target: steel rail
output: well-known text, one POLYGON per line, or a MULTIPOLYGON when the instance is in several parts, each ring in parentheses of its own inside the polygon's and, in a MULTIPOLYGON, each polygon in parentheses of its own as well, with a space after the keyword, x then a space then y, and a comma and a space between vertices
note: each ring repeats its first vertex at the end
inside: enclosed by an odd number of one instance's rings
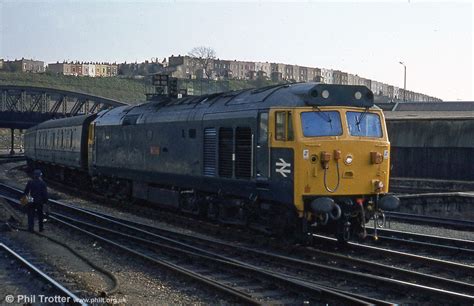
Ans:
POLYGON ((440 225, 452 226, 453 227, 474 229, 474 221, 460 219, 446 218, 441 217, 420 215, 414 214, 394 212, 387 212, 385 214, 387 218, 394 220, 404 221, 435 225, 439 226, 440 225))
MULTIPOLYGON (((468 274, 474 277, 474 266, 444 260, 430 257, 403 252, 359 243, 352 242, 348 242, 346 247, 356 250, 362 250, 383 256, 392 256, 404 259, 407 261, 419 262, 431 266, 435 266, 439 268, 445 269, 449 269, 449 271, 457 271, 468 274)), ((330 237, 319 235, 313 235, 315 239, 323 240, 327 243, 331 243, 336 246, 339 245, 337 239, 330 237)))
MULTIPOLYGON (((118 223, 127 225, 136 230, 152 231, 150 235, 162 239, 168 239, 168 237, 164 237, 160 234, 156 234, 156 232, 164 233, 170 235, 179 237, 183 239, 188 239, 199 240, 207 244, 213 244, 222 248, 230 248, 242 251, 242 253, 251 253, 258 256, 279 260, 286 261, 292 264, 304 266, 308 268, 314 268, 318 266, 311 262, 295 258, 253 249, 242 246, 238 246, 228 243, 219 240, 201 237, 189 234, 181 233, 168 229, 156 227, 133 221, 129 221, 105 214, 82 208, 76 208, 118 223)), ((374 262, 329 252, 314 249, 313 252, 318 253, 319 255, 341 260, 352 265, 359 265, 365 269, 371 268, 393 275, 416 278, 418 280, 428 281, 438 285, 444 284, 445 286, 463 288, 468 292, 474 292, 474 285, 467 283, 423 273, 395 267, 374 262)), ((188 246, 180 244, 184 247, 188 246)), ((147 232, 142 233, 149 234, 147 232)))
MULTIPOLYGON (((474 254, 474 240, 467 240, 455 238, 449 238, 440 236, 425 234, 393 230, 391 229, 377 229, 377 233, 378 241, 383 240, 388 240, 423 246, 433 247, 441 249, 445 249, 451 251, 460 252, 464 252, 470 254, 474 254)), ((369 236, 374 237, 374 230, 371 228, 367 230, 369 236)))
MULTIPOLYGON (((81 211, 84 213, 92 213, 85 209, 74 207, 72 207, 66 204, 56 201, 52 200, 54 201, 50 201, 56 205, 62 206, 63 208, 68 207, 69 209, 73 209, 77 211, 81 211)), ((105 215, 103 214, 94 212, 96 218, 97 217, 102 217, 102 218, 104 217, 99 215, 105 215)), ((450 280, 439 278, 439 280, 445 280, 449 282, 450 281, 454 283, 456 282, 450 280)), ((458 282, 458 285, 462 285, 467 283, 458 282)), ((449 292, 446 290, 440 290, 443 292, 449 292)), ((424 288, 427 286, 422 286, 419 288, 424 288)), ((7 187, 11 188, 10 186, 7 187)), ((435 289, 438 290, 439 292, 439 289, 435 289)), ((301 261, 300 264, 302 264, 301 261)), ((400 283, 405 283, 403 282, 402 282, 400 283)), ((123 221, 122 219, 121 221, 123 221)), ((128 222, 130 222, 129 220, 128 222)), ((467 285, 469 285, 468 283, 467 285)))
MULTIPOLYGON (((270 256, 276 259, 291 261, 295 265, 300 265, 309 268, 330 271, 328 272, 342 274, 357 279, 365 279, 369 282, 379 283, 383 282, 393 286, 398 286, 404 289, 410 286, 413 290, 420 291, 424 291, 429 294, 438 294, 444 296, 448 295, 456 299, 462 299, 465 303, 468 299, 470 302, 474 301, 474 297, 467 294, 416 284, 400 280, 357 272, 334 267, 330 267, 315 263, 277 255, 265 252, 258 252, 259 255, 266 256, 270 256)), ((472 292, 474 290, 474 286, 470 284, 455 281, 447 279, 432 277, 431 280, 435 280, 446 283, 452 286, 456 286, 461 287, 468 292, 472 292)), ((117 225, 121 225, 152 237, 163 239, 170 241, 170 238, 160 236, 128 225, 122 224, 120 222, 112 220, 107 221, 117 225)), ((186 247, 191 248, 196 251, 204 252, 209 256, 220 257, 222 260, 233 261, 226 257, 215 255, 197 248, 188 246, 186 247)), ((249 248, 239 247, 246 252, 257 252, 249 248)), ((125 235, 129 239, 143 239, 134 237, 135 236, 125 235)), ((101 227, 100 229, 105 231, 112 232, 109 228, 105 228, 101 227)), ((181 242, 175 242, 181 246, 185 246, 187 246, 181 242)), ((115 234, 126 235, 115 231, 115 234)), ((97 226, 89 224, 89 226, 97 228, 97 226)), ((94 213, 92 214, 96 217, 99 215, 94 213)), ((430 276, 424 275, 425 279, 430 276)), ((70 220, 73 218, 71 218, 64 216, 70 220)), ((108 218, 100 217, 104 220, 108 218)), ((76 220, 76 222, 84 222, 82 221, 76 220)), ((239 260, 238 264, 243 264, 239 260)), ((397 273, 401 273, 400 269, 397 273)), ((146 241, 151 243, 148 239, 146 241)), ((413 273, 412 276, 417 274, 413 273)))
MULTIPOLYGON (((171 263, 164 262, 140 253, 119 244, 115 242, 90 232, 68 223, 53 216, 54 214, 49 216, 54 221, 73 228, 102 241, 113 245, 133 254, 154 262, 191 277, 197 280, 201 280, 206 283, 225 292, 243 300, 248 303, 253 304, 260 304, 260 302, 250 297, 244 293, 237 291, 231 287, 221 284, 211 279, 207 278, 201 279, 201 276, 191 271, 179 267, 171 263)), ((342 294, 337 290, 333 290, 326 288, 313 285, 304 284, 297 281, 292 281, 293 285, 321 294, 322 293, 340 302, 347 303, 364 305, 372 303, 370 301, 360 300, 354 296, 342 294)), ((72 209, 76 212, 82 212, 100 218, 100 216, 96 214, 92 214, 83 209, 65 204, 54 200, 48 201, 54 205, 64 208, 72 209)), ((22 193, 19 189, 0 183, 0 188, 8 189, 13 192, 18 194, 22 193)), ((19 205, 19 201, 14 198, 6 196, 1 196, 9 201, 19 205)), ((286 278, 280 277, 280 281, 284 281, 290 283, 286 278)), ((267 276, 272 277, 271 273, 267 272, 267 276)), ((278 279, 277 275, 273 275, 274 279, 278 279)), ((128 238, 139 239, 135 237, 129 236, 128 238)), ((175 251, 183 251, 175 248, 175 251)), ((243 268, 246 266, 242 266, 239 268, 243 268)), ((266 274, 263 270, 262 274, 266 274)), ((149 242, 145 240, 142 242, 149 242)), ((233 264, 228 262, 227 262, 227 264, 233 264)), ((116 232, 118 234, 122 233, 116 232)))
MULTIPOLYGON (((112 240, 72 224, 64 219, 71 221, 72 218, 65 216, 58 217, 59 214, 54 213, 50 218, 54 221, 75 229, 95 238, 119 248, 123 250, 167 268, 186 275, 194 279, 205 283, 242 300, 248 303, 255 304, 265 303, 254 299, 248 294, 216 281, 185 268, 180 267, 174 263, 161 259, 155 258, 132 249, 112 240)), ((101 228, 95 225, 87 224, 90 227, 100 228, 101 230, 116 234, 128 239, 132 239, 149 245, 153 245, 162 249, 166 248, 170 249, 177 254, 181 253, 181 255, 186 253, 194 256, 203 258, 220 264, 233 266, 238 269, 244 269, 250 272, 257 272, 268 277, 272 277, 276 281, 283 281, 290 285, 289 280, 281 276, 271 274, 267 272, 252 269, 244 265, 240 265, 211 257, 177 248, 172 248, 166 245, 157 243, 144 239, 125 234, 105 228, 101 228)), ((369 304, 368 302, 328 289, 314 285, 303 284, 301 281, 291 281, 292 285, 311 291, 313 293, 327 295, 340 302, 364 305, 369 304)), ((76 220, 73 223, 82 223, 84 226, 84 222, 76 220)))
POLYGON ((67 303, 72 303, 81 305, 86 306, 87 304, 85 303, 77 296, 62 285, 46 274, 34 265, 3 243, 0 243, 0 247, 5 251, 18 262, 30 271, 48 283, 59 292, 63 294, 72 301, 67 303))

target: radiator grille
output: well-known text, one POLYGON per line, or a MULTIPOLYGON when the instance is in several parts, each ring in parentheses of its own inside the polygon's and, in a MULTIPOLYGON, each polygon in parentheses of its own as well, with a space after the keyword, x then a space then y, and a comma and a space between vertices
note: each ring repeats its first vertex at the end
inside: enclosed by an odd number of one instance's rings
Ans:
POLYGON ((220 128, 219 131, 219 176, 224 177, 232 177, 233 171, 233 162, 232 158, 233 152, 233 128, 220 128))
POLYGON ((216 176, 216 157, 217 147, 216 138, 217 134, 215 128, 205 128, 204 131, 204 143, 203 166, 203 174, 206 176, 216 176))
POLYGON ((235 176, 238 178, 250 178, 252 173, 252 136, 251 129, 246 127, 236 127, 236 149, 235 172, 235 176))

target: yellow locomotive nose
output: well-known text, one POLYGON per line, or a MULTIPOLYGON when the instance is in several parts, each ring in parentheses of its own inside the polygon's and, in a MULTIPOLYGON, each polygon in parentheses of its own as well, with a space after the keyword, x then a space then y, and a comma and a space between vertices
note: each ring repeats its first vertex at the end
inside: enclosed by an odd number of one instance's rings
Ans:
POLYGON ((301 185, 302 196, 317 195, 345 196, 351 195, 378 194, 388 192, 389 162, 385 157, 380 148, 385 149, 390 145, 379 140, 360 140, 348 139, 342 143, 339 138, 338 144, 336 141, 318 139, 316 144, 308 143, 304 146, 303 151, 307 150, 306 156, 311 156, 309 158, 301 160, 305 175, 301 185), (337 145, 336 149, 330 149, 335 144, 337 145))

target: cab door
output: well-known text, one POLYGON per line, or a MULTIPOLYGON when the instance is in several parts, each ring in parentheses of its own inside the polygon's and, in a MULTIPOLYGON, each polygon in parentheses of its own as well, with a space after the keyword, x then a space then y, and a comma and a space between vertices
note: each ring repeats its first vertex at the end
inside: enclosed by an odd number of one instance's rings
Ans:
POLYGON ((95 124, 96 123, 92 122, 89 124, 88 137, 87 162, 89 169, 90 169, 95 166, 96 162, 96 156, 97 148, 96 137, 95 124))
POLYGON ((258 128, 256 146, 256 167, 255 176, 258 182, 264 183, 267 182, 270 175, 270 169, 269 165, 270 153, 268 143, 268 112, 260 112, 258 116, 258 128))
POLYGON ((295 167, 294 152, 295 144, 294 137, 293 116, 294 111, 290 109, 272 109, 269 115, 269 131, 271 131, 269 139, 271 150, 270 159, 269 163, 271 176, 270 180, 271 188, 274 192, 274 200, 292 204, 294 203, 294 171, 295 167))

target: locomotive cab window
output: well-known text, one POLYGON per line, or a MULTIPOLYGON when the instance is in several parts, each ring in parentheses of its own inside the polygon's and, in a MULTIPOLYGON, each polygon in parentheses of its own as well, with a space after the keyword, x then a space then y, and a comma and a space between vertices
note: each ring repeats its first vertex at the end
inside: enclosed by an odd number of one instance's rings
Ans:
POLYGON ((382 131, 380 118, 377 114, 365 112, 347 112, 346 115, 349 131, 352 136, 371 137, 378 138, 382 138, 382 131))
POLYGON ((277 111, 275 114, 275 138, 276 140, 285 141, 289 141, 293 140, 294 136, 293 127, 292 113, 289 111, 277 111))
POLYGON ((305 112, 301 113, 301 119, 303 134, 306 137, 314 137, 333 136, 337 136, 342 135, 342 127, 340 113, 337 111, 322 111, 318 109, 312 112, 305 112))

